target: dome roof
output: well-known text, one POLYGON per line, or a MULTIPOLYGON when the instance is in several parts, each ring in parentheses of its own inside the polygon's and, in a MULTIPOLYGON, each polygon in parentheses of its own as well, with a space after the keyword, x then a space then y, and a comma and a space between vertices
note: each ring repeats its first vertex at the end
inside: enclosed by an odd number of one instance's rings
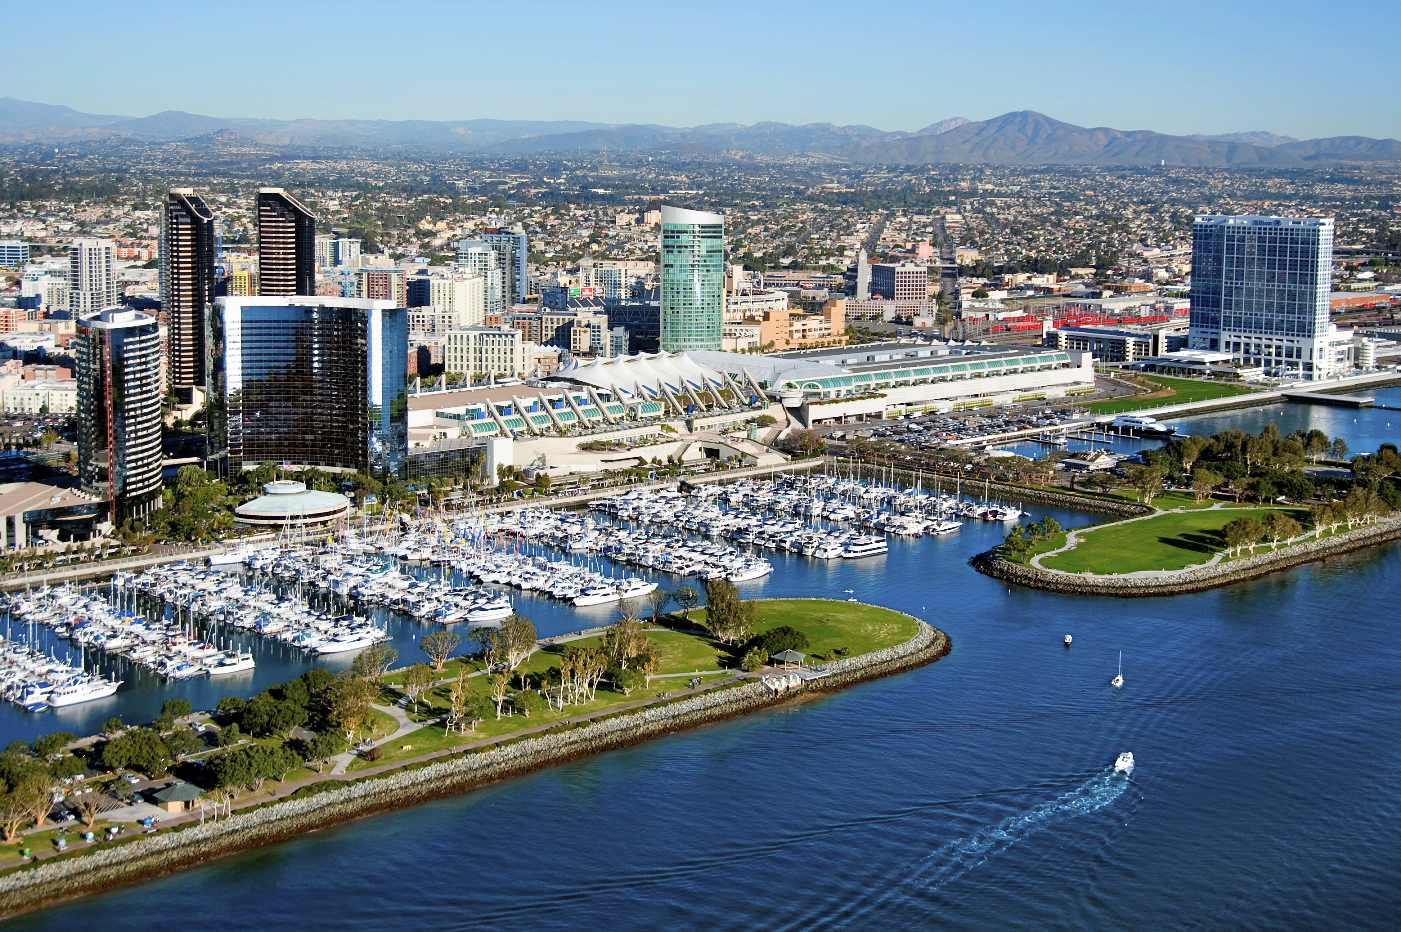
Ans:
POLYGON ((257 523, 279 523, 290 520, 324 520, 335 517, 349 509, 349 499, 337 493, 308 490, 303 482, 278 480, 264 484, 263 489, 265 494, 236 508, 235 513, 238 518, 257 523))

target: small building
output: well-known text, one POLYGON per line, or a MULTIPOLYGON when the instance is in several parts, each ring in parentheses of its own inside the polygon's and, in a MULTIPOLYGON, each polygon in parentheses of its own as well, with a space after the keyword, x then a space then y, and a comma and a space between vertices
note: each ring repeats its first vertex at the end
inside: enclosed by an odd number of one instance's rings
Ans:
POLYGON ((257 526, 318 526, 331 524, 345 517, 349 509, 349 499, 337 493, 308 490, 305 483, 288 480, 278 480, 264 484, 263 490, 265 494, 235 508, 235 518, 241 524, 257 526))
POLYGON ((198 787, 183 780, 177 780, 151 793, 150 797, 153 803, 168 812, 175 813, 191 810, 195 808, 194 803, 203 795, 204 791, 198 787))
POLYGON ((1118 458, 1103 451, 1089 451, 1078 456, 1061 460, 1061 465, 1069 470, 1079 472, 1095 472, 1112 470, 1119 462, 1118 458))

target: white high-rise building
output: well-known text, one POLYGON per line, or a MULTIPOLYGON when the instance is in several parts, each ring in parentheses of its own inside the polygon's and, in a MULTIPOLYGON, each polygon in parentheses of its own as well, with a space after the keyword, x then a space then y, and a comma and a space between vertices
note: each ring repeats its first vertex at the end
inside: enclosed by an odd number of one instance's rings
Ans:
POLYGON ((91 238, 75 239, 70 248, 69 281, 69 308, 75 319, 114 306, 118 304, 115 274, 115 244, 110 240, 91 238))
POLYGON ((456 246, 456 264, 459 269, 482 278, 484 282, 485 300, 485 314, 501 314, 505 309, 506 293, 504 272, 501 267, 498 252, 479 240, 462 240, 456 246))
POLYGON ((484 323, 486 311, 486 281, 482 276, 463 272, 454 272, 448 276, 430 278, 429 283, 429 295, 430 305, 437 310, 454 315, 455 326, 460 328, 480 326, 484 323))

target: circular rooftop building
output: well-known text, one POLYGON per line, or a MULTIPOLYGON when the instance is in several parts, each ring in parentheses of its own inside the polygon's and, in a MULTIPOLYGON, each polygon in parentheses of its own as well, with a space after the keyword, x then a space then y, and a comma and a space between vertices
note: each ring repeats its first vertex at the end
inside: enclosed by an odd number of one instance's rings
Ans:
POLYGON ((288 480, 278 480, 264 484, 263 489, 265 494, 242 505, 235 509, 236 520, 241 524, 257 526, 284 526, 289 525, 316 526, 329 524, 348 514, 349 500, 344 496, 336 493, 308 490, 305 483, 288 480))

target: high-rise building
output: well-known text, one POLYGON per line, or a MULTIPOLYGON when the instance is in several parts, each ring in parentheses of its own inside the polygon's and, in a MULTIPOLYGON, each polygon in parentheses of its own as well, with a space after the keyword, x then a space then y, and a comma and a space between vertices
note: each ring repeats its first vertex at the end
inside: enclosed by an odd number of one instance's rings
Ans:
MULTIPOLYGON (((927 266, 911 263, 879 264, 870 267, 869 291, 871 296, 902 302, 913 301, 923 302, 927 300, 928 272, 927 266)), ((858 282, 860 273, 858 268, 858 282)))
POLYGON ((282 188, 260 188, 257 201, 259 294, 284 296, 293 295, 313 295, 315 287, 315 216, 282 188))
POLYGON ((318 235, 315 239, 315 266, 320 269, 341 268, 354 270, 360 268, 360 261, 362 241, 344 236, 318 235))
POLYGON ((175 188, 168 192, 163 216, 160 256, 160 278, 162 309, 167 315, 168 380, 171 388, 186 403, 190 402, 190 389, 206 385, 207 349, 215 289, 216 241, 214 215, 203 199, 187 188, 175 188))
POLYGON ((505 275, 502 269, 498 251, 479 240, 461 240, 456 245, 456 265, 461 270, 480 277, 484 280, 485 302, 485 313, 489 315, 501 313, 509 306, 506 302, 505 275))
POLYGON ((163 393, 159 328, 153 315, 114 306, 77 319, 77 436, 79 477, 85 491, 111 501, 114 522, 143 517, 160 505, 162 486, 161 405, 163 393))
POLYGON ((70 248, 69 279, 69 308, 75 319, 113 306, 118 303, 115 279, 115 245, 111 240, 88 238, 75 239, 70 248))
POLYGON ((724 219, 722 215, 662 205, 661 213, 661 350, 668 352, 695 350, 721 350, 724 307, 724 219))
POLYGON ((381 475, 402 474, 407 458, 407 311, 389 301, 317 296, 218 298, 226 339, 222 365, 221 421, 230 469, 253 467, 263 461, 338 470, 360 470, 381 475))
POLYGON ((446 274, 419 273, 408 280, 408 307, 413 308, 432 308, 451 317, 454 327, 482 326, 485 319, 485 282, 482 277, 458 270, 454 270, 446 274))
POLYGON ((1329 321, 1334 219, 1203 215, 1194 219, 1189 349, 1227 353, 1242 364, 1298 374, 1305 378, 1324 378, 1337 368, 1337 330, 1329 321))
POLYGON ((0 267, 14 268, 29 262, 30 254, 30 243, 18 240, 0 240, 0 267))
POLYGON ((528 268, 528 238, 523 229, 518 227, 514 230, 488 229, 482 235, 480 240, 498 254, 498 264, 503 276, 503 300, 506 307, 520 303, 530 291, 528 268))
POLYGON ((406 288, 407 272, 402 268, 368 268, 355 270, 355 298, 390 301, 395 307, 408 307, 406 288))

